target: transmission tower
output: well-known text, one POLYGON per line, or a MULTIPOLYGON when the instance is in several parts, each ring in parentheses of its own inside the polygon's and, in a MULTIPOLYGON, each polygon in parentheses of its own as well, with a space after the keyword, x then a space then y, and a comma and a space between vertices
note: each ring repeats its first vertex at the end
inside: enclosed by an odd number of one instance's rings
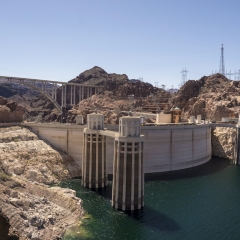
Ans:
POLYGON ((221 52, 220 62, 219 73, 220 73, 225 76, 225 71, 224 56, 224 48, 222 43, 221 52))
POLYGON ((235 72, 235 80, 236 80, 240 81, 240 70, 236 71, 235 72))
POLYGON ((186 83, 187 79, 187 72, 188 72, 186 68, 185 69, 181 69, 183 70, 179 73, 182 73, 181 79, 181 83, 180 86, 182 86, 186 83))
MULTIPOLYGON (((230 79, 231 81, 233 75, 234 77, 235 75, 235 73, 231 73, 231 69, 230 72, 227 72, 227 69, 226 72, 225 76, 229 78, 227 79, 230 79)), ((236 71, 235 70, 235 72, 236 72, 236 71)))

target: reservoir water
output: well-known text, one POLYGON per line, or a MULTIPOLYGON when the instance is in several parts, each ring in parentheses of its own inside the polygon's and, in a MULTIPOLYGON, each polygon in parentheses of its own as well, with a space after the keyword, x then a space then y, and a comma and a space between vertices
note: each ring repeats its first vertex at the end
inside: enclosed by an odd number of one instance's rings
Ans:
POLYGON ((76 179, 65 181, 60 185, 63 187, 68 187, 77 191, 77 196, 83 200, 83 207, 86 211, 86 215, 82 222, 81 226, 77 226, 67 231, 64 238, 66 240, 89 239, 139 240, 154 239, 172 240, 187 239, 201 240, 216 239, 220 240, 233 239, 240 239, 240 166, 230 165, 227 159, 214 158, 202 166, 187 170, 168 173, 145 175, 145 207, 141 210, 125 213, 116 210, 111 207, 111 181, 105 189, 94 191, 81 187, 81 180, 76 179))

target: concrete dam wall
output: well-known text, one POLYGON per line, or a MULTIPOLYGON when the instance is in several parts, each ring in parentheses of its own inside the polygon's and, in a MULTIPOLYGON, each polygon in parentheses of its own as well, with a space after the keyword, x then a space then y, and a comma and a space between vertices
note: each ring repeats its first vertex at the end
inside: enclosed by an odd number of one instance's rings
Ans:
MULTIPOLYGON (((145 126, 141 127, 141 134, 145 135, 144 144, 144 172, 149 173, 169 171, 193 167, 204 163, 210 160, 212 151, 211 144, 211 129, 210 125, 207 124, 203 125, 189 125, 167 126, 145 126)), ((44 140, 48 142, 55 147, 71 155, 79 166, 82 167, 83 145, 83 129, 87 126, 83 125, 53 124, 45 123, 46 124, 36 123, 22 123, 23 126, 29 127, 44 140)), ((114 143, 114 139, 107 136, 106 139, 106 148, 107 174, 113 174, 114 143)), ((109 130, 118 131, 118 126, 108 126, 109 130)))

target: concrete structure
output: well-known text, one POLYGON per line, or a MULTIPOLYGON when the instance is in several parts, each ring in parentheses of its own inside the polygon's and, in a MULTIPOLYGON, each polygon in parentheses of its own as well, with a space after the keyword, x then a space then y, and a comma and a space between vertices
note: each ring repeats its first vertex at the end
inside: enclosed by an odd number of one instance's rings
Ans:
POLYGON ((223 117, 222 120, 223 124, 225 122, 226 123, 230 123, 228 122, 239 124, 239 118, 235 118, 223 117))
POLYGON ((189 121, 189 123, 195 123, 195 116, 190 116, 189 121))
POLYGON ((119 132, 120 134, 115 136, 114 145, 114 152, 113 175, 112 200, 112 206, 116 208, 116 209, 127 210, 141 209, 144 205, 144 183, 143 160, 143 135, 140 135, 140 118, 134 117, 120 117, 119 132))
POLYGON ((196 122, 197 124, 201 124, 202 122, 202 116, 201 115, 197 115, 197 119, 196 122))
POLYGON ((112 206, 117 209, 126 210, 133 210, 142 208, 144 204, 144 192, 143 153, 143 136, 140 136, 140 118, 134 117, 122 117, 120 120, 119 133, 112 131, 104 130, 103 125, 104 117, 102 114, 92 113, 87 116, 87 128, 84 128, 84 138, 82 166, 82 184, 84 187, 95 188, 105 187, 107 184, 106 159, 106 137, 110 137, 114 139, 114 159, 108 161, 114 161, 113 174, 112 206))
POLYGON ((156 124, 167 123, 171 123, 172 121, 172 115, 171 113, 167 114, 165 114, 162 112, 157 114, 156 115, 156 124))
POLYGON ((236 126, 236 134, 235 149, 235 155, 234 164, 236 165, 240 165, 240 126, 238 123, 236 126))
POLYGON ((84 123, 83 116, 81 115, 77 115, 76 118, 76 124, 79 125, 83 125, 84 123))
POLYGON ((106 160, 106 137, 100 133, 100 130, 103 130, 104 117, 102 114, 92 113, 87 116, 87 128, 84 128, 84 138, 82 168, 82 186, 90 188, 98 188, 105 187, 107 184, 106 160))
MULTIPOLYGON (((145 135, 144 142, 144 173, 152 173, 169 171, 188 168, 202 164, 208 161, 211 157, 211 125, 216 126, 221 126, 226 127, 226 124, 203 124, 199 125, 183 125, 173 126, 169 125, 165 126, 141 126, 141 134, 145 135)), ((50 123, 22 123, 22 126, 25 126, 29 127, 42 138, 57 148, 71 155, 79 166, 82 167, 83 147, 83 130, 87 125, 49 124, 50 123)), ((106 168, 107 174, 113 174, 114 144, 113 138, 114 139, 119 130, 119 126, 108 126, 109 131, 99 130, 106 138, 106 168)), ((236 128, 235 124, 230 126, 236 128)))
POLYGON ((181 110, 177 107, 173 109, 172 112, 172 122, 175 123, 179 123, 181 120, 181 110))
POLYGON ((150 126, 141 128, 141 133, 145 136, 144 149, 144 173, 150 173, 163 172, 184 169, 200 165, 210 160, 211 158, 211 128, 209 124, 205 124, 203 125, 199 125, 157 126, 150 126))
MULTIPOLYGON (((140 118, 132 117, 123 117, 120 121, 120 126, 109 126, 109 130, 104 129, 103 122, 103 115, 94 113, 88 116, 88 127, 81 125, 55 124, 27 123, 23 123, 20 125, 29 127, 43 139, 59 149, 71 155, 80 167, 82 167, 82 172, 83 186, 91 188, 97 188, 106 186, 107 182, 107 174, 113 174, 113 188, 112 203, 115 208, 125 210, 130 210, 142 208, 144 204, 143 196, 144 192, 143 185, 144 173, 154 173, 184 169, 200 165, 211 159, 211 124, 193 125, 188 125, 140 126, 140 118), (143 137, 140 133, 144 135, 144 148, 143 145, 143 137)), ((226 124, 221 125, 226 126, 226 124)))

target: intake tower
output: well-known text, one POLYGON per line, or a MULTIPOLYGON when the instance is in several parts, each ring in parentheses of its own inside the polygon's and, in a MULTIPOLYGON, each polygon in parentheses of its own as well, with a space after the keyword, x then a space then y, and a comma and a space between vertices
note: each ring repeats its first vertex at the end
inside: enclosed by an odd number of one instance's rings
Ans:
POLYGON ((140 135, 140 118, 127 116, 120 119, 119 128, 119 134, 115 135, 114 144, 114 152, 113 175, 112 200, 112 206, 117 209, 126 210, 130 210, 141 209, 144 205, 144 184, 143 161, 143 135, 140 135))
POLYGON ((95 113, 87 115, 87 128, 84 128, 84 148, 83 152, 82 171, 82 186, 90 188, 98 188, 105 187, 107 184, 106 161, 106 137, 99 132, 103 130, 104 116, 101 114, 95 113))

